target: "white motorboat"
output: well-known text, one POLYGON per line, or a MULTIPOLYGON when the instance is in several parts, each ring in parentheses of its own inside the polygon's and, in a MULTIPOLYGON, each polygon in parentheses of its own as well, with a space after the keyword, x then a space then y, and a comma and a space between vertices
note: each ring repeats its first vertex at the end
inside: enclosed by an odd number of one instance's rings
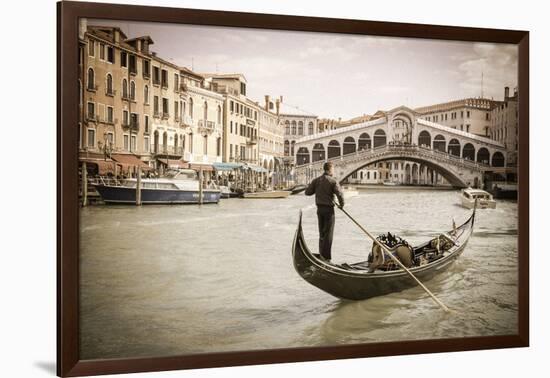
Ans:
POLYGON ((491 194, 483 190, 479 189, 468 188, 466 189, 462 189, 460 194, 461 202, 462 206, 471 209, 475 208, 474 207, 477 199, 477 208, 482 209, 488 208, 492 209, 496 209, 496 202, 491 194))

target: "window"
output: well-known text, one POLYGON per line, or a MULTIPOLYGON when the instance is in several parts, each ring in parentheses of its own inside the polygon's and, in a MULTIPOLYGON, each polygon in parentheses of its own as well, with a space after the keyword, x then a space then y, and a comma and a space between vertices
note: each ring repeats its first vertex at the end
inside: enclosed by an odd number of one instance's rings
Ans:
POLYGON ((89 40, 88 45, 88 52, 90 57, 94 57, 95 55, 95 42, 93 40, 89 40))
POLYGON ((93 129, 88 129, 87 136, 87 146, 90 148, 94 148, 95 146, 95 130, 93 129))
POLYGON ((230 101, 230 111, 233 112, 234 110, 234 102, 232 101, 230 101))
POLYGON ((132 128, 137 128, 139 125, 139 115, 135 113, 131 113, 130 115, 130 119, 132 128))
POLYGON ((144 150, 145 152, 149 152, 150 145, 149 141, 149 137, 144 137, 144 150))
POLYGON ((131 74, 136 75, 137 73, 137 57, 134 55, 130 55, 129 58, 129 69, 131 74))
POLYGON ((88 69, 87 82, 87 86, 88 90, 94 91, 96 90, 95 83, 95 74, 93 69, 91 68, 88 69))
POLYGON ((467 111, 466 116, 468 118, 470 118, 470 111, 467 111))
POLYGON ((206 122, 208 119, 208 105, 206 101, 205 101, 203 105, 203 118, 205 122, 205 126, 206 126, 206 122))
POLYGON ((143 65, 142 70, 144 79, 145 78, 149 78, 150 76, 150 61, 146 60, 143 60, 143 65))
POLYGON ((232 135, 233 131, 233 123, 234 122, 230 121, 230 132, 232 135))
POLYGON ((174 89, 176 92, 179 91, 179 76, 176 72, 176 74, 174 74, 174 89))
POLYGON ((123 149, 126 151, 130 150, 129 149, 129 135, 125 134, 123 136, 123 149))
POLYGON ((111 96, 114 94, 113 89, 113 81, 112 76, 111 74, 107 74, 106 83, 106 94, 111 96))
POLYGON ((160 68, 155 66, 153 68, 153 84, 158 85, 160 84, 160 68))
POLYGON ((113 47, 109 46, 107 46, 107 61, 110 63, 114 63, 114 51, 113 47))
POLYGON ((131 138, 131 151, 136 151, 137 141, 137 137, 134 135, 132 135, 131 138))
POLYGON ((240 85, 240 93, 245 96, 246 96, 246 84, 241 82, 240 85))
POLYGON ((127 67, 128 65, 127 58, 128 54, 124 51, 121 51, 121 67, 127 67))
POLYGON ((158 96, 154 96, 154 115, 157 116, 159 115, 159 98, 158 96))
POLYGON ((100 60, 105 60, 105 45, 102 43, 99 44, 100 60))
POLYGON ((168 71, 163 69, 161 73, 161 86, 164 88, 168 88, 168 71))
POLYGON ((220 124, 222 123, 221 118, 221 108, 222 107, 218 106, 217 111, 217 123, 220 124))
POLYGON ((123 79, 122 84, 122 98, 124 99, 128 99, 128 87, 127 80, 125 79, 123 79))
POLYGON ((233 146, 231 143, 229 146, 229 156, 231 160, 233 157, 233 146))
POLYGON ((106 145, 106 147, 112 148, 114 143, 114 134, 112 132, 108 132, 105 137, 106 137, 105 141, 106 145))
POLYGON ((468 123, 466 126, 466 131, 469 132, 470 130, 470 126, 468 123))
POLYGON ((169 112, 169 107, 168 100, 167 98, 163 98, 162 101, 162 106, 163 116, 168 116, 169 112))
POLYGON ((193 137, 193 133, 190 133, 189 136, 189 149, 190 153, 193 153, 193 141, 194 143, 193 137))
POLYGON ((88 102, 87 107, 87 113, 88 117, 86 118, 93 120, 95 119, 95 103, 91 102, 88 102))
POLYGON ((221 156, 221 139, 219 136, 216 140, 216 154, 217 156, 221 156))
POLYGON ((110 123, 114 123, 114 108, 110 106, 107 106, 107 122, 110 123))
POLYGON ((189 100, 189 114, 190 118, 193 118, 193 100, 191 97, 189 100))
POLYGON ((204 135, 203 150, 203 154, 206 155, 208 154, 208 135, 204 135))
POLYGON ((144 133, 149 133, 149 117, 150 116, 146 115, 144 117, 144 133))
POLYGON ((178 109, 179 104, 178 101, 174 101, 174 119, 177 121, 179 118, 179 107, 178 109))
POLYGON ((130 99, 135 101, 135 96, 136 92, 135 94, 136 89, 135 86, 135 82, 133 81, 131 81, 130 88, 130 99))
POLYGON ((149 89, 148 85, 145 85, 144 88, 144 104, 149 104, 149 89))

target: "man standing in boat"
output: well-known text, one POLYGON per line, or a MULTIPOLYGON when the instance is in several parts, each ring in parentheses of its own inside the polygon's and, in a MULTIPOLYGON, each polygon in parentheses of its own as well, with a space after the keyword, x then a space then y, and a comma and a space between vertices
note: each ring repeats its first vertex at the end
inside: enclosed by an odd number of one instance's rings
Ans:
POLYGON ((325 162, 323 166, 324 174, 314 179, 308 186, 304 193, 308 196, 315 194, 315 202, 317 206, 317 210, 319 234, 319 250, 321 257, 328 261, 331 261, 331 250, 335 220, 334 205, 334 195, 338 198, 339 206, 341 209, 344 205, 344 197, 340 186, 337 181, 333 176, 333 164, 330 162, 325 162))

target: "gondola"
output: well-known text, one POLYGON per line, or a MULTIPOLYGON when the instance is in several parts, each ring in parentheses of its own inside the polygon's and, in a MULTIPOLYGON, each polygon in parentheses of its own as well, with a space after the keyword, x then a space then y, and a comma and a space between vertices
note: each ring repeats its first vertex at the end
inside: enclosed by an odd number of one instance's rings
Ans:
MULTIPOLYGON (((404 290, 416 286, 416 282, 403 270, 396 266, 384 270, 380 269, 373 270, 369 268, 369 260, 352 264, 335 264, 322 260, 319 254, 312 253, 308 248, 305 241, 302 228, 302 212, 300 212, 299 221, 292 248, 294 266, 299 275, 310 284, 338 298, 353 300, 362 300, 404 290)), ((472 214, 463 224, 424 243, 410 248, 415 264, 408 269, 422 282, 427 281, 443 271, 462 254, 473 231, 475 212, 475 207, 472 214), (450 243, 448 249, 441 251, 439 244, 440 239, 450 243)))

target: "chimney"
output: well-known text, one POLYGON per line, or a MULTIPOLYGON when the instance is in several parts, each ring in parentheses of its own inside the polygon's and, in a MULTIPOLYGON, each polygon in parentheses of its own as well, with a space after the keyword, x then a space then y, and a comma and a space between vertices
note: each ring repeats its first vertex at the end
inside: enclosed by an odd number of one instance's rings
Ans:
POLYGON ((265 97, 265 110, 268 111, 269 111, 269 108, 270 96, 268 95, 263 96, 265 97))
POLYGON ((143 40, 139 39, 136 42, 136 48, 137 52, 141 52, 142 50, 142 46, 143 40))
POLYGON ((144 52, 142 53, 149 54, 149 43, 148 39, 144 39, 143 42, 142 50, 144 52))
POLYGON ((116 28, 114 30, 114 40, 116 44, 120 43, 120 30, 116 28))
POLYGON ((504 95, 504 100, 507 100, 509 97, 509 87, 505 87, 504 90, 505 90, 504 95))

